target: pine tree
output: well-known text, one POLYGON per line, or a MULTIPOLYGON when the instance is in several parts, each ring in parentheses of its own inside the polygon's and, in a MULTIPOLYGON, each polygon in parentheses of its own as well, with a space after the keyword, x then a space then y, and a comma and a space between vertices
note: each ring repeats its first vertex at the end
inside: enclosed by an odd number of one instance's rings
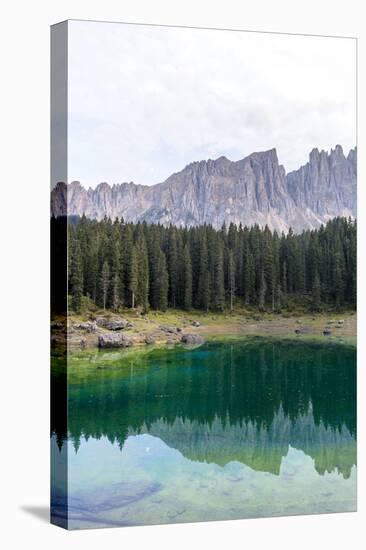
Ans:
POLYGON ((343 292, 344 290, 343 283, 341 255, 337 252, 334 256, 333 277, 333 289, 335 300, 335 305, 338 310, 343 302, 343 292))
POLYGON ((109 265, 107 261, 104 261, 102 269, 100 279, 100 287, 102 304, 104 311, 106 308, 107 299, 108 295, 108 291, 110 283, 110 270, 109 265))
POLYGON ((81 249, 79 241, 76 241, 73 249, 70 270, 71 293, 72 299, 72 308, 75 312, 79 312, 81 305, 81 301, 83 294, 83 281, 82 258, 81 249))
POLYGON ((120 281, 118 272, 116 271, 113 277, 111 282, 112 292, 112 303, 111 303, 113 311, 117 311, 119 307, 120 303, 120 281))
POLYGON ((108 255, 110 263, 110 284, 108 294, 107 304, 116 311, 119 307, 121 303, 121 282, 120 278, 121 274, 121 255, 119 235, 119 222, 115 222, 111 230, 110 240, 111 240, 110 246, 108 250, 109 254, 108 255))
POLYGON ((165 254, 160 247, 160 237, 159 233, 160 229, 158 226, 155 226, 149 235, 148 249, 149 261, 149 284, 150 292, 149 301, 153 309, 166 311, 168 304, 169 278, 165 254))
POLYGON ((200 259, 199 278, 197 298, 197 306, 201 308, 207 312, 209 310, 210 302, 210 280, 208 266, 208 260, 207 239, 205 233, 202 238, 200 249, 200 259))
POLYGON ((267 290, 267 286, 264 273, 264 271, 262 268, 260 282, 259 297, 259 301, 258 306, 260 311, 265 311, 265 299, 267 290))
POLYGON ((143 313, 147 312, 149 308, 149 269, 148 256, 146 242, 145 238, 142 234, 138 242, 138 283, 136 293, 136 299, 137 303, 142 309, 143 313))
POLYGON ((132 272, 131 267, 133 247, 133 239, 132 224, 127 224, 122 226, 121 231, 122 251, 121 268, 120 279, 122 284, 123 294, 123 301, 124 305, 131 306, 131 283, 130 279, 132 272))
POLYGON ((230 311, 233 312, 235 293, 235 267, 233 251, 229 249, 228 258, 228 289, 229 295, 230 311))
POLYGON ((130 270, 128 274, 129 284, 129 289, 131 293, 131 306, 134 310, 135 306, 135 300, 136 294, 138 290, 138 252, 135 245, 132 249, 131 257, 129 265, 130 270))
POLYGON ((245 246, 244 259, 244 297, 246 305, 250 305, 255 295, 255 278, 254 263, 253 256, 249 249, 248 245, 245 246))
POLYGON ((314 311, 320 311, 321 301, 321 287, 319 274, 317 270, 316 269, 314 276, 312 291, 312 307, 314 311))
POLYGON ((169 302, 172 307, 175 308, 177 304, 177 300, 179 280, 179 271, 178 273, 179 259, 177 245, 177 229, 173 226, 170 230, 168 246, 168 256, 169 278, 169 302))
POLYGON ((190 251, 187 243, 184 248, 183 257, 183 269, 184 291, 184 309, 189 311, 192 307, 192 267, 191 262, 190 251))
POLYGON ((231 225, 216 231, 212 226, 186 228, 168 227, 144 223, 134 224, 105 218, 99 222, 83 219, 69 223, 69 281, 70 306, 76 311, 80 310, 83 294, 102 307, 117 310, 120 306, 139 307, 145 312, 150 305, 155 309, 165 309, 167 305, 182 308, 196 307, 207 311, 211 309, 224 310, 226 300, 232 311, 235 304, 256 305, 263 310, 271 303, 273 311, 291 305, 307 305, 318 311, 323 305, 356 308, 356 221, 344 218, 336 218, 316 230, 306 231, 297 236, 290 230, 287 236, 256 226, 250 228, 231 225))
MULTIPOLYGON (((276 283, 275 276, 275 267, 273 251, 273 247, 272 236, 269 230, 268 226, 266 226, 263 235, 264 242, 263 243, 263 249, 262 253, 263 259, 263 272, 265 279, 265 287, 269 297, 272 303, 272 311, 274 310, 275 294, 276 283)), ((262 301, 265 301, 266 297, 265 295, 262 301)), ((263 288, 262 281, 261 282, 261 289, 263 288)))
POLYGON ((157 270, 157 284, 158 282, 157 291, 157 309, 160 309, 162 311, 166 311, 168 304, 168 295, 169 281, 165 254, 160 250, 159 252, 157 270))
POLYGON ((86 253, 87 255, 85 265, 85 290, 86 294, 90 297, 92 301, 96 302, 97 298, 98 274, 98 257, 97 252, 94 246, 91 246, 86 253))
POLYGON ((223 257, 223 252, 222 243, 217 237, 215 240, 215 247, 213 253, 213 296, 212 300, 217 310, 223 311, 225 306, 224 272, 223 257))

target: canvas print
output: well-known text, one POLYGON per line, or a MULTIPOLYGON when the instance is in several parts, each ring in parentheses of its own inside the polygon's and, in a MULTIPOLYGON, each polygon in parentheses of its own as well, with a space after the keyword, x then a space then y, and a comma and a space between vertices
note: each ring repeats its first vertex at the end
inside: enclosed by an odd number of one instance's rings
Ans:
POLYGON ((51 394, 51 519, 54 524, 71 529, 159 524, 356 511, 356 218, 357 155, 356 142, 356 39, 347 38, 81 21, 74 20, 54 25, 51 31, 51 233, 52 245, 51 394))

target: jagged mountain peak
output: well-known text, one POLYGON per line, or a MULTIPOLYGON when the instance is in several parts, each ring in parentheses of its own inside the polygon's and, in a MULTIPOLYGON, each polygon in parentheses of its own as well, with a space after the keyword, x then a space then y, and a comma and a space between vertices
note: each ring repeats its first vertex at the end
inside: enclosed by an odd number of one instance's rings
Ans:
POLYGON ((183 226, 199 225, 205 223, 218 227, 231 222, 248 226, 257 224, 281 231, 287 231, 290 226, 297 232, 318 226, 336 215, 356 216, 356 194, 357 152, 355 147, 345 156, 340 144, 328 152, 314 148, 310 153, 308 163, 287 174, 283 166, 279 162, 276 149, 255 152, 237 161, 232 161, 223 155, 217 158, 192 162, 167 178, 164 182, 150 186, 137 185, 132 182, 110 185, 104 181, 94 189, 85 189, 77 180, 67 186, 68 194, 65 185, 57 185, 52 192, 52 213, 57 216, 65 212, 65 204, 69 215, 85 215, 91 218, 101 219, 105 216, 123 218, 128 221, 142 221, 183 226))

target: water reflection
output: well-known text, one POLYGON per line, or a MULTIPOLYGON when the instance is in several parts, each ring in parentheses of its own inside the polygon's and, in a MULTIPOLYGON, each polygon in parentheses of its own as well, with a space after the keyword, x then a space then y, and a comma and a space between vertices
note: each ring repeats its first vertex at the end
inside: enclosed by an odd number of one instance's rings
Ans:
MULTIPOLYGON (((144 355, 104 354, 75 356, 69 372, 69 398, 68 439, 73 451, 69 456, 73 479, 70 485, 73 510, 84 510, 82 516, 85 527, 85 512, 106 515, 106 510, 94 512, 85 504, 96 499, 100 486, 95 480, 103 479, 104 494, 101 507, 125 509, 134 490, 141 494, 140 507, 134 504, 134 521, 141 524, 169 521, 169 511, 173 506, 168 497, 162 500, 167 509, 164 518, 156 517, 150 495, 174 488, 176 502, 188 500, 186 484, 199 487, 208 472, 223 475, 220 503, 206 516, 194 510, 198 495, 191 498, 190 512, 195 520, 311 512, 316 510, 316 494, 321 490, 330 497, 318 496, 323 505, 318 511, 337 511, 354 507, 355 478, 353 477, 351 493, 343 493, 351 485, 339 485, 339 492, 325 492, 316 477, 335 481, 337 476, 346 481, 352 479, 356 458, 356 384, 355 349, 347 346, 254 340, 232 344, 210 344, 194 350, 154 350, 144 355), (268 483, 259 474, 276 476, 282 504, 280 508, 270 502, 268 483), (243 502, 243 491, 248 491, 248 475, 254 488, 252 508, 243 502), (310 485, 314 499, 308 504, 299 505, 310 485), (290 470, 298 473, 283 477, 284 467, 290 461, 290 470), (288 483, 297 480, 292 498, 288 483), (300 480, 306 471, 307 477, 303 488, 300 480), (232 479, 240 480, 234 491, 232 479), (109 459, 109 477, 104 471, 109 459), (135 487, 125 485, 135 479, 135 487)), ((53 415, 52 430, 63 452, 66 436, 58 430, 58 417, 53 415)), ((211 502, 219 497, 210 477, 211 502)), ((107 516, 104 520, 123 524, 122 520, 107 516)), ((185 511, 180 521, 188 521, 189 513, 185 511)))

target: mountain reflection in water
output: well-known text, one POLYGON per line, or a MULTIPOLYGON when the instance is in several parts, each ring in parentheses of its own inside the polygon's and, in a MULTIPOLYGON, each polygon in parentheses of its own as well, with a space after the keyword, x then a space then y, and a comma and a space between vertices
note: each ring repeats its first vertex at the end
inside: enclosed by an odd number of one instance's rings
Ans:
MULTIPOLYGON (((232 343, 210 343, 196 349, 154 349, 147 353, 106 353, 77 355, 70 361, 68 393, 69 398, 68 421, 68 436, 77 451, 81 440, 106 438, 122 450, 128 437, 145 433, 159 438, 169 447, 177 450, 188 459, 222 466, 236 460, 255 470, 279 475, 282 459, 291 447, 301 450, 313 459, 315 468, 320 475, 336 470, 348 479, 356 460, 356 382, 355 349, 350 346, 252 339, 247 341, 232 343)), ((65 430, 59 424, 56 412, 52 419, 52 432, 57 435, 60 447, 66 438, 65 430)), ((54 376, 54 385, 58 383, 59 377, 54 376)))

